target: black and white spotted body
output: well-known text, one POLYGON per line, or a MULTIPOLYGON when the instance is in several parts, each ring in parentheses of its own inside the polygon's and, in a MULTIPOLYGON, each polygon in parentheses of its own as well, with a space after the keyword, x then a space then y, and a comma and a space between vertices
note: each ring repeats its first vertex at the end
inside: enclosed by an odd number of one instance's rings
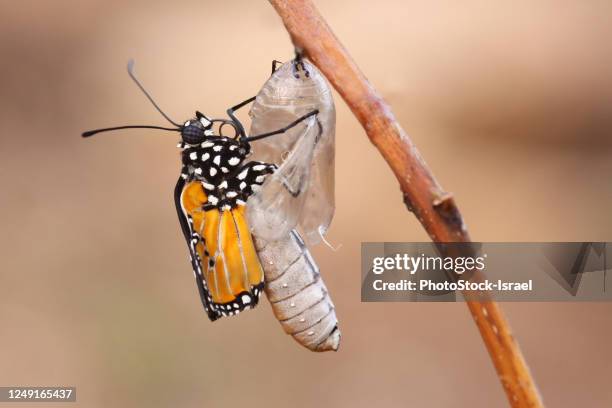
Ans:
POLYGON ((265 180, 266 175, 273 173, 278 166, 260 161, 244 162, 250 154, 250 143, 223 136, 214 135, 211 121, 201 113, 197 112, 197 118, 184 123, 182 134, 182 140, 177 146, 182 149, 182 164, 181 177, 187 181, 200 180, 208 197, 208 202, 204 205, 203 210, 215 208, 222 210, 232 209, 239 205, 245 205, 249 196, 253 194, 255 186, 260 186, 265 180))

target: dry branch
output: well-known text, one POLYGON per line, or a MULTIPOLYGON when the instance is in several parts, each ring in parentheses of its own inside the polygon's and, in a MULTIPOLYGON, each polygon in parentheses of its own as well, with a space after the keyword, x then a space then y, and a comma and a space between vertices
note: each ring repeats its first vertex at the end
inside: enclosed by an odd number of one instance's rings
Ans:
MULTIPOLYGON (((408 209, 414 213, 434 242, 470 242, 469 235, 452 195, 444 191, 435 179, 412 142, 396 120, 390 108, 364 76, 310 0, 269 0, 281 18, 296 48, 319 68, 342 97, 362 125, 371 141, 378 149, 391 168, 398 180, 408 209)), ((496 302, 490 300, 478 301, 473 300, 466 303, 479 329, 512 407, 543 407, 534 382, 517 344, 512 336, 510 328, 496 302)))

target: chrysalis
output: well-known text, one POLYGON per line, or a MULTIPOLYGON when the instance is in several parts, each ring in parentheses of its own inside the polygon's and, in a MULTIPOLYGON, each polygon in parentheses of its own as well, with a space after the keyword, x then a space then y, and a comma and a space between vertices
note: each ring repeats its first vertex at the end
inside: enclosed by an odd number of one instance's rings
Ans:
POLYGON ((339 330, 334 306, 316 264, 298 233, 294 230, 288 234, 286 239, 269 242, 259 238, 255 239, 256 248, 264 271, 265 281, 264 290, 272 306, 273 311, 286 333, 290 335, 299 343, 313 351, 326 351, 338 349, 341 335, 339 330))
POLYGON ((251 134, 264 134, 280 124, 291 123, 309 112, 318 111, 317 115, 304 121, 274 140, 263 140, 258 146, 256 159, 280 164, 249 201, 247 212, 257 251, 263 267, 265 282, 264 290, 283 329, 302 345, 313 351, 337 350, 341 338, 334 306, 316 264, 296 228, 300 229, 310 243, 319 242, 331 222, 334 210, 334 152, 335 110, 330 88, 324 78, 316 68, 305 60, 282 64, 265 84, 257 96, 250 113, 252 118, 251 134))
POLYGON ((266 184, 281 184, 284 178, 290 177, 289 188, 264 188, 250 199, 251 207, 248 211, 249 220, 254 230, 258 230, 259 235, 269 240, 284 236, 297 225, 309 245, 320 241, 330 225, 335 210, 334 189, 335 127, 335 108, 331 91, 323 75, 305 59, 284 64, 274 72, 259 92, 250 111, 252 120, 250 135, 262 134, 282 126, 314 110, 319 110, 316 119, 307 120, 278 137, 265 139, 258 142, 254 158, 265 162, 282 164, 274 177, 267 179, 266 184), (262 220, 278 218, 278 214, 284 215, 287 221, 283 225, 261 226, 262 220), (276 196, 276 191, 284 197, 276 196), (315 143, 313 147, 311 138, 315 143))

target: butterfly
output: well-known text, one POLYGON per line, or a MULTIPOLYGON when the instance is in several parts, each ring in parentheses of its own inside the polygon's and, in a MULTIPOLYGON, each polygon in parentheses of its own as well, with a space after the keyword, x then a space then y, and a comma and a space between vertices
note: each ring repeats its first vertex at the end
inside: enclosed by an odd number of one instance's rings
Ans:
POLYGON ((158 111, 174 127, 165 127, 149 125, 130 125, 96 129, 82 133, 82 137, 90 137, 98 133, 125 129, 144 128, 179 132, 182 168, 174 191, 174 199, 181 228, 187 243, 196 282, 204 309, 212 322, 220 317, 235 315, 246 309, 255 307, 264 286, 264 275, 253 240, 246 215, 247 201, 279 167, 273 163, 246 160, 251 154, 251 143, 279 135, 299 126, 312 127, 318 113, 316 109, 306 113, 280 128, 249 136, 235 114, 237 110, 254 101, 255 97, 249 98, 227 110, 228 119, 212 119, 197 110, 193 118, 179 125, 165 114, 138 80, 133 71, 134 64, 131 60, 128 64, 128 74, 158 111), (233 135, 225 135, 223 130, 226 125, 233 129, 233 135))

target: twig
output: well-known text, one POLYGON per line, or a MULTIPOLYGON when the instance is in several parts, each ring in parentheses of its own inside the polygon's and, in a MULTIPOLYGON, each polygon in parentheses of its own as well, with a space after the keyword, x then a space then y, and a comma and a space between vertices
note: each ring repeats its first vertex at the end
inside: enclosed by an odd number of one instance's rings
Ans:
MULTIPOLYGON (((364 128, 371 141, 378 149, 391 168, 398 180, 408 209, 414 213, 434 242, 471 242, 459 211, 451 194, 444 192, 433 176, 414 145, 395 118, 390 108, 365 77, 310 0, 269 0, 281 18, 297 50, 310 59, 323 73, 345 101, 364 128)), ((490 300, 478 301, 472 300, 466 302, 484 341, 512 407, 543 407, 541 399, 518 346, 514 340, 509 326, 496 302, 490 300)))

